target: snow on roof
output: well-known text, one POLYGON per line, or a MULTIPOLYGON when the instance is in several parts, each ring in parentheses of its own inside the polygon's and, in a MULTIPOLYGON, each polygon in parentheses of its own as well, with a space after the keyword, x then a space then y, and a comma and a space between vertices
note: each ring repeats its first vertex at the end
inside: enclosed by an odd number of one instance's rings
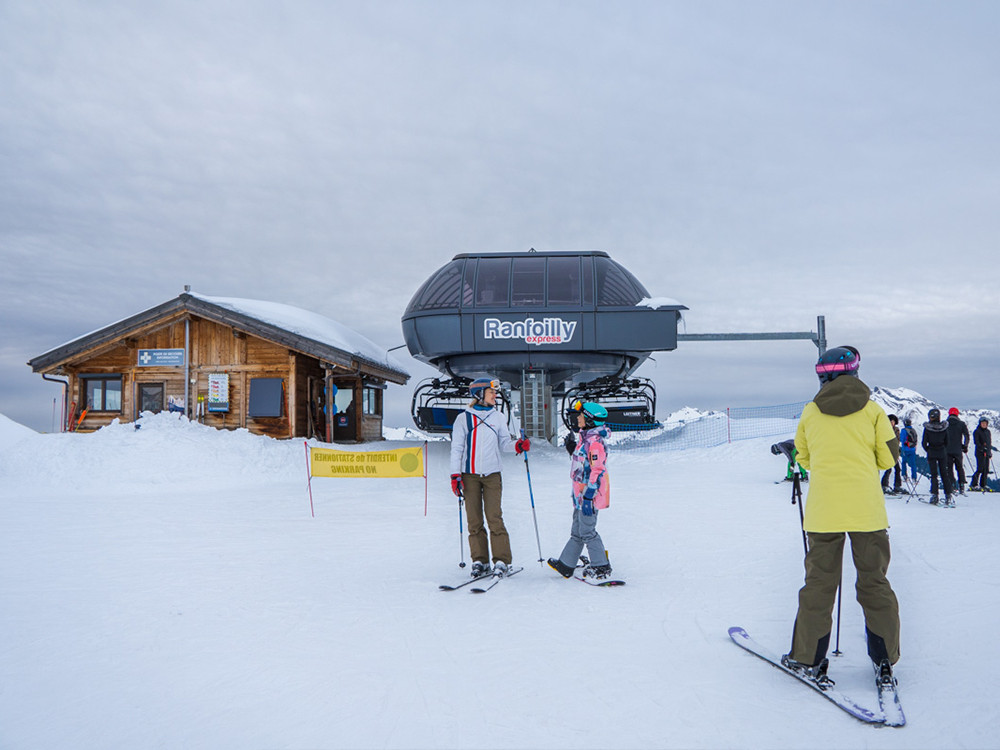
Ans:
POLYGON ((658 309, 662 307, 685 307, 682 303, 675 299, 667 297, 645 297, 636 304, 637 307, 641 306, 653 309, 658 309))
POLYGON ((212 297, 188 291, 190 296, 210 304, 225 308, 242 315, 282 329, 390 368, 409 376, 405 368, 382 348, 363 335, 325 316, 286 304, 240 298, 212 297))

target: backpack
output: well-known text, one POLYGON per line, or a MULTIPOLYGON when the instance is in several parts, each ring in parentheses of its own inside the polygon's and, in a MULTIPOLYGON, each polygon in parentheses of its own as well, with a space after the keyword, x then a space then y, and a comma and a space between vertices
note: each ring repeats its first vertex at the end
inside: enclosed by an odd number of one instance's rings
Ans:
POLYGON ((904 428, 904 447, 916 447, 917 441, 916 432, 913 426, 904 428))

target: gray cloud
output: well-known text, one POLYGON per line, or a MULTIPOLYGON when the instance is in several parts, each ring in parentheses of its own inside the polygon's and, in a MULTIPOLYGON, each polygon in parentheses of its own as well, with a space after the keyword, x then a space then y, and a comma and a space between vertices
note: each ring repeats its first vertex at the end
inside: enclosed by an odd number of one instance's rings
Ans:
MULTIPOLYGON (((998 348, 991 320, 999 302, 994 243, 998 233, 998 55, 992 35, 1000 12, 990 4, 876 3, 475 3, 437 0, 428 3, 264 2, 4 4, 0 9, 0 252, 2 256, 0 413, 45 429, 55 388, 30 373, 24 362, 48 348, 177 295, 186 283, 207 294, 270 299, 314 309, 350 325, 388 347, 402 342, 398 319, 416 286, 457 252, 526 249, 604 249, 631 269, 652 292, 685 302, 689 332, 810 329, 824 313, 832 342, 852 341, 862 348, 870 376, 970 406, 996 406, 998 348)), ((811 344, 694 344, 656 359, 663 408, 793 400, 811 396, 811 344)), ((404 414, 410 397, 400 388, 389 405, 404 414)))

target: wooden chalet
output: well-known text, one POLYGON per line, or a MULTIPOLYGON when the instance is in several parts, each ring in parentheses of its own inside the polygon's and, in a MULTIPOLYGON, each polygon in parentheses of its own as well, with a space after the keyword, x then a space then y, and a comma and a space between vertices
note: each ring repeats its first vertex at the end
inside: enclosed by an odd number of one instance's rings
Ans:
POLYGON ((209 426, 228 429, 243 428, 278 438, 313 437, 330 442, 364 442, 382 439, 383 393, 388 384, 405 384, 410 377, 386 352, 359 334, 326 317, 290 306, 253 300, 208 297, 185 290, 179 297, 62 345, 28 361, 33 371, 64 385, 64 430, 93 431, 117 419, 132 422, 146 412, 177 411, 209 426))

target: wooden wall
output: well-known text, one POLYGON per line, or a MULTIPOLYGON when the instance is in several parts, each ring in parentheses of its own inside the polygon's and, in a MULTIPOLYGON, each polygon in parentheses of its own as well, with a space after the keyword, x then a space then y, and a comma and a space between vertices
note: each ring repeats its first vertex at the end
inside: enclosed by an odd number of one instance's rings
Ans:
MULTIPOLYGON (((310 419, 310 383, 321 389, 325 371, 318 360, 274 343, 209 320, 193 317, 189 324, 190 351, 188 409, 192 416, 207 425, 226 429, 247 428, 252 432, 278 438, 324 436, 316 418, 310 419), (283 416, 270 418, 247 417, 250 383, 252 378, 281 378, 284 386, 283 416), (207 412, 208 375, 222 372, 230 374, 229 412, 224 413, 207 412), (204 398, 203 411, 198 411, 199 395, 204 398)), ((143 383, 164 383, 164 410, 169 396, 185 396, 185 367, 140 367, 137 363, 139 349, 183 349, 185 345, 185 324, 183 318, 160 322, 149 330, 118 341, 97 351, 86 353, 62 369, 69 381, 69 401, 78 405, 77 416, 85 399, 79 375, 84 374, 120 374, 122 378, 122 412, 89 412, 77 429, 92 432, 117 418, 127 422, 135 419, 138 386, 143 383)), ((362 418, 359 432, 362 440, 381 440, 381 417, 362 418)), ((351 381, 358 379, 356 373, 350 373, 351 381)), ((361 404, 359 399, 356 405, 360 416, 361 404)))

